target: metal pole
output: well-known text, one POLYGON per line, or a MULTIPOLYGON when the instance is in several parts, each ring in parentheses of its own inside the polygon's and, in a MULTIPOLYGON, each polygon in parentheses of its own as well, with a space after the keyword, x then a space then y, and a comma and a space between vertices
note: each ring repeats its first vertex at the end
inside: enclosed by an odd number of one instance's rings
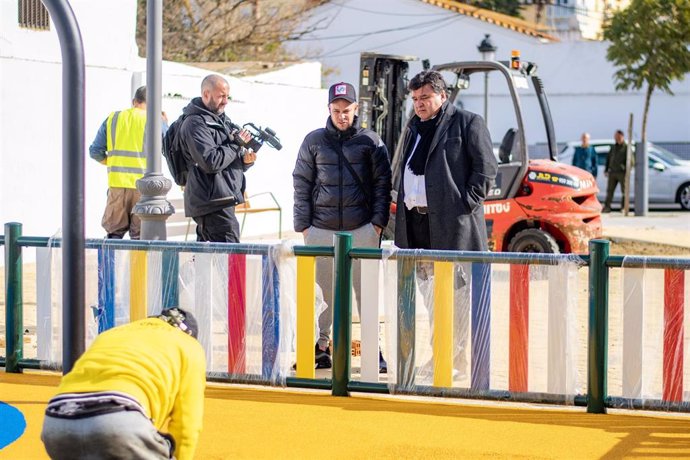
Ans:
POLYGON ((341 232, 335 234, 334 239, 335 254, 334 261, 333 327, 333 377, 332 390, 332 396, 349 396, 348 385, 350 379, 351 363, 351 315, 352 301, 351 297, 352 283, 352 261, 349 253, 352 247, 352 234, 341 232))
POLYGON ((635 216, 646 216, 648 213, 648 164, 647 145, 645 137, 644 135, 643 138, 637 145, 635 153, 635 216))
POLYGON ((485 79, 484 100, 484 116, 485 122, 488 128, 488 98, 489 76, 489 72, 485 72, 485 79))
POLYGON ((85 302, 84 217, 85 143, 84 139, 85 89, 85 69, 83 43, 76 18, 67 0, 42 0, 48 11, 57 31, 60 43, 63 64, 62 81, 62 160, 63 164, 62 181, 62 191, 63 209, 62 215, 63 249, 62 277, 63 281, 63 373, 68 373, 85 348, 85 302))
POLYGON ((19 362, 23 357, 23 309, 22 286, 22 247, 17 244, 17 240, 22 234, 22 225, 18 223, 5 223, 5 289, 6 297, 5 314, 6 356, 5 371, 12 373, 21 373, 19 362))
POLYGON ((609 254, 609 247, 610 243, 606 240, 591 240, 589 244, 590 254, 589 279, 589 322, 587 412, 592 413, 606 413, 605 399, 607 395, 607 364, 608 298, 609 274, 606 264, 609 254))
POLYGON ((147 166, 146 173, 136 184, 141 196, 133 211, 142 221, 140 239, 145 240, 165 240, 167 237, 165 224, 168 217, 174 213, 174 208, 165 198, 173 183, 161 174, 161 161, 162 141, 161 130, 162 58, 162 0, 147 0, 147 72, 146 76, 147 96, 147 114, 145 142, 145 148, 147 159, 147 166))
POLYGON ((147 173, 155 173, 161 171, 161 160, 160 155, 162 144, 161 132, 162 114, 161 94, 162 90, 162 0, 147 0, 147 40, 146 44, 147 54, 147 72, 146 76, 147 94, 147 117, 145 147, 147 151, 147 173))

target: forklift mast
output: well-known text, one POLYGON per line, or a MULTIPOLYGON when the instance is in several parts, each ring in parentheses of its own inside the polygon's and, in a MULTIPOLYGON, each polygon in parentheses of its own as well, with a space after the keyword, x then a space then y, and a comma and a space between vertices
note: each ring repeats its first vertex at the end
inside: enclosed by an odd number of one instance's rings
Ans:
POLYGON ((389 151, 389 157, 392 156, 403 126, 403 116, 405 112, 405 98, 407 94, 407 83, 408 61, 417 60, 413 57, 387 55, 372 53, 362 53, 360 61, 359 94, 359 122, 361 127, 370 129, 378 133, 389 151))

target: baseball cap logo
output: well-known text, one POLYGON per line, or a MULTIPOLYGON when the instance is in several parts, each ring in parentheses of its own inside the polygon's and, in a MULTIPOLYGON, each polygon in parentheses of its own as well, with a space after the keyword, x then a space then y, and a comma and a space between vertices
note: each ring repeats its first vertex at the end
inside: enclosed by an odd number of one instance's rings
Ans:
POLYGON ((332 85, 329 89, 329 103, 330 103, 337 99, 343 99, 351 103, 355 102, 356 99, 354 87, 350 84, 345 82, 340 82, 332 85))

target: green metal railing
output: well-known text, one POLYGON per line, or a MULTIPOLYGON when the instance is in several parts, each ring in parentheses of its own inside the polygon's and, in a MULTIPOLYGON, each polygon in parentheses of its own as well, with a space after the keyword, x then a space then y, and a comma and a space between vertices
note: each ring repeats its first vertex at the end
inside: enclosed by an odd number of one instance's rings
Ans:
POLYGON ((19 362, 23 359, 23 310, 22 287, 23 282, 22 273, 22 252, 18 240, 21 235, 21 223, 10 223, 5 225, 6 245, 4 238, 5 250, 5 303, 6 347, 6 358, 5 367, 7 372, 15 373, 20 372, 19 362))
POLYGON ((609 242, 600 240, 594 240, 590 242, 589 299, 588 376, 588 398, 587 411, 593 413, 606 413, 605 401, 607 385, 608 301, 609 274, 605 264, 609 254, 609 242))
MULTIPOLYGON (((549 254, 487 253, 482 252, 398 250, 394 252, 373 248, 352 248, 352 236, 347 233, 338 233, 334 246, 294 246, 295 256, 334 257, 335 277, 334 293, 333 368, 332 379, 309 379, 286 377, 286 386, 319 389, 330 389, 333 395, 346 396, 352 391, 380 393, 389 393, 389 385, 381 383, 351 381, 350 345, 351 341, 351 313, 352 259, 397 259, 407 265, 412 277, 414 260, 516 264, 555 265, 574 258, 589 267, 589 317, 587 374, 587 394, 571 396, 536 393, 513 393, 497 390, 474 390, 454 388, 415 387, 411 390, 403 385, 395 388, 398 393, 415 393, 415 388, 426 394, 481 399, 552 403, 564 403, 568 398, 579 406, 587 406, 587 411, 593 413, 605 413, 607 407, 621 403, 623 398, 607 397, 608 308, 609 268, 629 267, 666 268, 690 269, 690 259, 652 257, 610 256, 608 240, 591 240, 590 254, 581 256, 549 254)), ((7 372, 41 368, 39 360, 23 359, 22 324, 22 247, 60 247, 61 241, 40 237, 26 237, 21 235, 21 224, 10 223, 5 225, 5 235, 0 235, 0 244, 5 246, 6 341, 6 357, 0 359, 7 372)), ((124 250, 167 250, 182 252, 266 255, 270 249, 269 245, 154 241, 110 240, 90 239, 85 242, 86 249, 110 248, 124 250)), ((690 411, 690 403, 676 403, 672 405, 665 402, 625 400, 626 406, 632 408, 690 411)), ((241 383, 265 383, 237 375, 209 372, 208 380, 241 383)))

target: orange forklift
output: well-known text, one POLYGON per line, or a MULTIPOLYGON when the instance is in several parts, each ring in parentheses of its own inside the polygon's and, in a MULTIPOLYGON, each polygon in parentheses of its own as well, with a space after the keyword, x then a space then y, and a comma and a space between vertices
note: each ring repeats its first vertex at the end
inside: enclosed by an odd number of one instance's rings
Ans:
MULTIPOLYGON (((598 186, 590 173, 576 167, 557 162, 557 148, 553 123, 542 80, 536 74, 537 65, 513 58, 510 62, 488 61, 467 61, 436 65, 431 68, 442 73, 450 86, 447 91, 451 103, 463 108, 463 96, 468 94, 471 81, 483 79, 487 82, 490 74, 493 82, 500 80, 506 86, 512 103, 501 107, 501 111, 512 111, 515 118, 502 116, 503 123, 509 125, 497 149, 498 171, 495 183, 484 204, 488 243, 491 251, 547 253, 588 253, 588 240, 602 236, 601 205, 597 198, 598 186), (544 126, 549 159, 529 159, 528 144, 531 135, 533 139, 536 134, 527 132, 528 126, 532 128, 536 125, 544 126), (538 103, 541 118, 526 124, 520 95, 538 103)), ((397 142, 409 117, 406 111, 408 62, 416 58, 369 53, 362 53, 360 62, 359 101, 359 116, 360 124, 377 132, 392 154, 391 161, 394 173, 392 215, 383 235, 392 240, 394 233, 399 163, 402 157, 397 142)), ((424 68, 430 67, 425 60, 424 68)))

